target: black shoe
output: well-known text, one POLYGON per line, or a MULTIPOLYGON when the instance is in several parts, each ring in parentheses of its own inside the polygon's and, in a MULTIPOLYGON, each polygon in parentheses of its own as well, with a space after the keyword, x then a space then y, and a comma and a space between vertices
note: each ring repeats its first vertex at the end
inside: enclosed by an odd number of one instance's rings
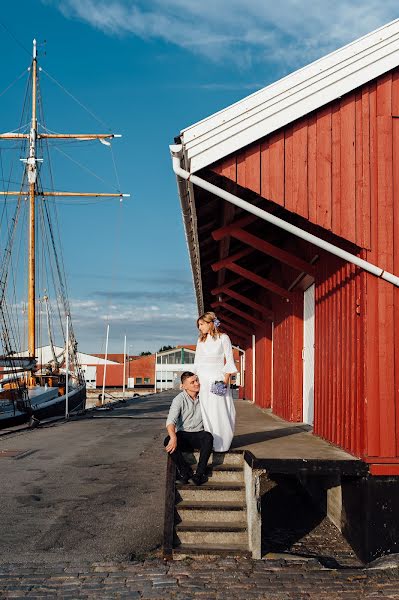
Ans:
POLYGON ((197 473, 192 477, 192 481, 193 481, 195 485, 199 486, 207 482, 208 480, 208 476, 204 473, 197 473))
POLYGON ((189 480, 193 478, 195 476, 194 475, 191 469, 187 470, 188 471, 180 472, 177 468, 176 470, 176 481, 177 481, 185 485, 188 484, 189 480))

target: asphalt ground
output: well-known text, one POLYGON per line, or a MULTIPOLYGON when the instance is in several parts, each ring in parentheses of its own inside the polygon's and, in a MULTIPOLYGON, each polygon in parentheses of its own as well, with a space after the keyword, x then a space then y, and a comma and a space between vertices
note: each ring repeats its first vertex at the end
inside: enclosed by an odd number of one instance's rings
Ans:
POLYGON ((146 556, 160 547, 162 540, 164 499, 165 455, 162 442, 165 435, 165 419, 174 392, 132 400, 111 410, 91 412, 90 416, 63 422, 56 422, 31 430, 24 430, 0 437, 0 563, 36 561, 44 564, 67 561, 129 560, 146 556), (7 456, 6 451, 18 451, 12 456, 7 456))
POLYGON ((317 600, 350 600, 382 598, 399 599, 399 556, 383 559, 381 564, 366 568, 358 562, 334 526, 314 510, 293 480, 279 481, 269 497, 263 499, 262 509, 267 516, 263 533, 264 559, 258 562, 250 559, 194 558, 166 563, 161 560, 165 470, 165 456, 163 445, 165 419, 173 394, 165 393, 130 401, 109 411, 98 411, 85 418, 49 424, 33 430, 22 429, 0 437, 0 598, 120 599, 161 600, 218 599, 317 600))

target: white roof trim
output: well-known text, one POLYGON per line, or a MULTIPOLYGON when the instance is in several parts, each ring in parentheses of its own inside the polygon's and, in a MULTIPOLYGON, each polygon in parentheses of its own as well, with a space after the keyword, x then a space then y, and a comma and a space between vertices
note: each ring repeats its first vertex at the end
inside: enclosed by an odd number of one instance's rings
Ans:
POLYGON ((182 141, 189 164, 189 171, 195 172, 252 143, 368 82, 399 65, 399 18, 390 23, 343 47, 255 93, 182 131, 182 141))

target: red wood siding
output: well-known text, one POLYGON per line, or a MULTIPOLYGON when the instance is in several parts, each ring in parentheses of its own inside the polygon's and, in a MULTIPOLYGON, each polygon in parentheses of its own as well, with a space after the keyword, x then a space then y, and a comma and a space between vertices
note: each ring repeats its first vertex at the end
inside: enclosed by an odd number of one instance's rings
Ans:
POLYGON ((245 349, 245 370, 244 389, 243 396, 245 400, 253 401, 253 384, 252 379, 253 367, 252 363, 253 357, 252 346, 249 341, 247 346, 245 349))
POLYGON ((365 275, 353 266, 333 256, 323 254, 317 266, 315 293, 315 401, 314 433, 358 456, 364 455, 364 436, 365 413, 364 380, 365 376, 364 347, 365 316, 364 295, 365 275))
POLYGON ((258 328, 256 334, 255 351, 256 373, 256 380, 255 403, 263 408, 271 408, 272 380, 272 327, 271 322, 266 322, 263 328, 258 328))
MULTIPOLYGON (((399 70, 397 69, 263 139, 212 167, 217 172, 315 224, 357 245, 365 259, 395 274, 399 274, 399 111, 399 70)), ((315 430, 317 434, 375 465, 397 463, 399 455, 399 289, 370 275, 358 272, 351 266, 323 253, 317 266, 316 289, 315 430)), ((302 364, 298 354, 302 345, 301 311, 274 298, 275 323, 274 338, 273 410, 285 419, 300 420, 302 374, 300 368, 302 364)))
POLYGON ((302 358, 303 336, 303 292, 294 293, 292 302, 286 302, 282 300, 274 300, 273 308, 275 316, 273 336, 273 412, 286 420, 302 422, 302 358))
MULTIPOLYGON (((216 164, 212 168, 215 172, 226 177, 320 226, 364 248, 371 249, 371 188, 370 155, 379 140, 373 138, 372 121, 378 119, 377 128, 384 128, 383 116, 392 122, 392 114, 398 115, 398 71, 394 71, 326 106, 313 115, 303 118, 216 164)), ((387 121, 385 127, 392 127, 387 121)))
MULTIPOLYGON (((368 367, 366 374, 367 428, 366 456, 369 461, 378 463, 380 457, 395 458, 399 456, 399 298, 398 289, 381 280, 367 276, 366 360, 368 367)), ((397 274, 399 273, 399 250, 398 246, 399 218, 398 210, 399 194, 398 166, 399 136, 398 121, 391 115, 399 115, 399 87, 398 72, 379 78, 376 85, 370 86, 369 102, 370 168, 370 205, 372 242, 370 251, 366 253, 367 260, 397 274)))

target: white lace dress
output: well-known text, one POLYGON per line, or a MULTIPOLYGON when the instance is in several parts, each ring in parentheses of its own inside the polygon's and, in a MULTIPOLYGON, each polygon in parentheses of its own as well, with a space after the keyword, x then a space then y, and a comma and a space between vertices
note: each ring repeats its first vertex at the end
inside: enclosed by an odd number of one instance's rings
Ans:
POLYGON ((236 373, 237 371, 234 361, 231 342, 227 334, 222 334, 216 339, 209 335, 204 342, 198 341, 193 369, 198 376, 200 383, 200 402, 205 430, 213 434, 214 438, 214 450, 218 452, 225 452, 229 450, 234 433, 235 421, 235 408, 230 387, 224 397, 213 394, 210 389, 213 382, 223 380, 226 373, 236 373))

